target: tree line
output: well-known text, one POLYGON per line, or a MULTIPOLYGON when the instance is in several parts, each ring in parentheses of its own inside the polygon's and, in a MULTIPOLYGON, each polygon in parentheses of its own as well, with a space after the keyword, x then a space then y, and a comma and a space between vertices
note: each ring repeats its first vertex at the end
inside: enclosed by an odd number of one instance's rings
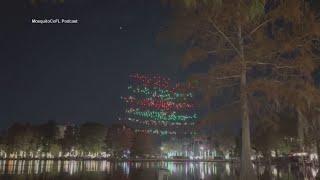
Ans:
POLYGON ((89 122, 84 123, 78 126, 74 125, 59 126, 55 121, 49 121, 45 123, 37 125, 32 125, 28 123, 14 123, 4 132, 0 135, 0 156, 3 158, 47 158, 80 157, 110 157, 121 158, 136 155, 140 156, 148 154, 153 154, 157 153, 157 147, 153 136, 143 133, 135 133, 133 130, 122 125, 114 125, 108 128, 104 125, 99 123, 89 122))

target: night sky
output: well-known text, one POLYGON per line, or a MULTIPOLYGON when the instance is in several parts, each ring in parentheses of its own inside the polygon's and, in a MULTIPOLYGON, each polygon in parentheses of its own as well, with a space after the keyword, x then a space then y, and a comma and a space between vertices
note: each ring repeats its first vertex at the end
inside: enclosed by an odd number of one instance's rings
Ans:
POLYGON ((170 76, 174 76, 178 74, 179 55, 172 47, 168 47, 164 44, 159 44, 156 40, 159 33, 165 26, 168 16, 168 11, 155 1, 151 0, 100 0, 65 0, 64 4, 56 5, 49 3, 43 4, 36 7, 30 5, 27 1, 8 0, 0 4, 0 18, 1 22, 0 29, 0 84, 0 127, 5 128, 13 122, 24 122, 39 123, 54 120, 60 123, 81 123, 85 121, 93 121, 108 124, 116 122, 117 116, 121 111, 121 105, 120 96, 126 93, 126 89, 128 85, 128 74, 136 72, 151 73, 157 73, 170 76), (80 24, 31 24, 31 18, 41 19, 48 18, 64 18, 79 19, 80 24))

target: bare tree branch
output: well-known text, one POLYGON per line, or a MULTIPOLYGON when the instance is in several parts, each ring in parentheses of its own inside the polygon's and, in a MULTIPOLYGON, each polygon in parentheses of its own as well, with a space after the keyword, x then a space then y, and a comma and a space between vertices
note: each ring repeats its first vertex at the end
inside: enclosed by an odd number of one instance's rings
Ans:
POLYGON ((227 84, 219 86, 215 86, 213 87, 217 89, 222 88, 231 87, 236 86, 240 84, 240 82, 238 83, 227 84))
POLYGON ((214 78, 212 79, 220 80, 231 79, 240 78, 240 75, 235 75, 231 76, 227 76, 214 78))
POLYGON ((224 37, 233 48, 237 53, 240 57, 241 55, 241 54, 239 50, 230 39, 223 31, 221 31, 219 27, 213 22, 211 18, 208 18, 209 21, 220 34, 224 37))
POLYGON ((219 52, 220 51, 231 51, 235 49, 220 49, 218 50, 214 50, 208 51, 208 54, 214 54, 219 52))
POLYGON ((291 68, 292 69, 296 68, 296 66, 282 66, 274 63, 260 62, 254 62, 250 61, 252 62, 247 62, 248 64, 263 65, 268 65, 273 66, 279 69, 287 68, 291 68))
POLYGON ((252 30, 249 34, 249 36, 250 36, 258 30, 267 23, 271 21, 273 19, 269 19, 265 21, 252 30))

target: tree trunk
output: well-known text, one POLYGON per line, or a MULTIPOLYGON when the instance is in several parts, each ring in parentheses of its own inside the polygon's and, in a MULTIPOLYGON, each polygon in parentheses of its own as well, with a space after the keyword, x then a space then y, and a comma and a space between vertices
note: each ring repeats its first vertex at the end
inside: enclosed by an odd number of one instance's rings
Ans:
POLYGON ((263 152, 264 160, 265 168, 264 172, 261 177, 261 180, 268 180, 272 179, 271 166, 271 153, 270 151, 266 149, 264 153, 263 152))
POLYGON ((241 163, 240 180, 254 180, 258 178, 255 176, 251 160, 251 152, 250 133, 250 129, 249 112, 247 94, 246 90, 247 82, 247 70, 246 63, 244 55, 244 47, 242 33, 242 28, 240 23, 239 22, 238 29, 238 34, 239 42, 241 65, 240 94, 241 101, 242 119, 242 140, 241 159, 241 163))
POLYGON ((303 147, 304 137, 304 116, 299 108, 297 109, 298 117, 298 136, 299 146, 301 147, 299 147, 301 151, 304 151, 304 145, 303 147))
MULTIPOLYGON (((317 152, 318 160, 318 166, 320 170, 320 140, 320 139, 318 139, 316 143, 317 152)), ((316 178, 316 180, 320 180, 320 171, 319 169, 316 178)))

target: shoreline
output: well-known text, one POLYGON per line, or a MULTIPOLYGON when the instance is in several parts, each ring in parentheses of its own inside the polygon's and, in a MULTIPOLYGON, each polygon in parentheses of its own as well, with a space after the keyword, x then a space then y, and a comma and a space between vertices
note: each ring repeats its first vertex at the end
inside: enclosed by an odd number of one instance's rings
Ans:
POLYGON ((30 161, 35 160, 47 161, 51 160, 56 161, 101 161, 120 162, 210 162, 229 163, 237 163, 240 161, 232 160, 199 160, 181 159, 123 159, 105 158, 0 158, 0 160, 26 160, 30 161))

